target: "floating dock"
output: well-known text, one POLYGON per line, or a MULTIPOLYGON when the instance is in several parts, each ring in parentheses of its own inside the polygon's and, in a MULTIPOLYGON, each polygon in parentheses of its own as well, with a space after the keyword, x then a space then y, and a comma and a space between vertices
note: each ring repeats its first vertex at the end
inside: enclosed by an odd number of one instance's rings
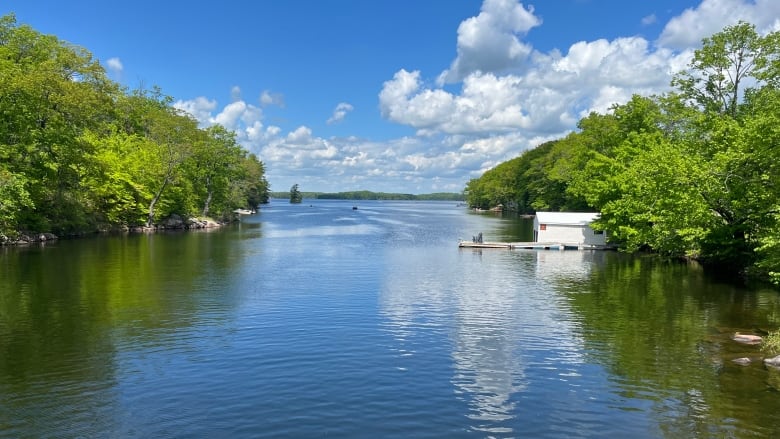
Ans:
POLYGON ((543 250, 608 250, 614 248, 610 246, 591 245, 576 243, 562 243, 540 242, 478 242, 459 240, 459 248, 475 248, 520 249, 543 250))

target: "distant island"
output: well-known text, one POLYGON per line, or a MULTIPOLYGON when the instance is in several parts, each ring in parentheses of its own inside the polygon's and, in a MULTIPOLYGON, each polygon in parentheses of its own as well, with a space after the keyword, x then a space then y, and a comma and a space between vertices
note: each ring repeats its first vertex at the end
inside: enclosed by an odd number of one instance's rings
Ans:
MULTIPOLYGON (((308 199, 354 200, 424 200, 447 201, 464 201, 465 197, 463 193, 449 193, 411 194, 375 192, 364 190, 360 191, 352 191, 332 193, 318 192, 301 192, 303 198, 308 199)), ((290 194, 288 190, 284 192, 270 192, 270 198, 289 198, 290 194)))

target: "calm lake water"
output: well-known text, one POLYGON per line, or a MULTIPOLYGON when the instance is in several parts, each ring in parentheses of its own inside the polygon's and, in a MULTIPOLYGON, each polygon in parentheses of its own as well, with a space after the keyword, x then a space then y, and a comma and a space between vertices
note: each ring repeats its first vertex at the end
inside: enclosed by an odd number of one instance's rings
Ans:
POLYGON ((606 438, 777 437, 780 433, 780 372, 764 367, 759 349, 731 341, 732 333, 774 330, 780 326, 780 296, 776 290, 740 287, 712 279, 695 266, 611 252, 457 249, 457 241, 482 232, 486 240, 530 240, 529 220, 474 213, 447 202, 357 202, 305 200, 300 206, 278 200, 237 225, 214 231, 99 237, 21 248, 0 248, 0 438, 180 438, 203 437, 470 438, 493 437, 606 438), (730 360, 747 356, 757 360, 746 367, 730 360))

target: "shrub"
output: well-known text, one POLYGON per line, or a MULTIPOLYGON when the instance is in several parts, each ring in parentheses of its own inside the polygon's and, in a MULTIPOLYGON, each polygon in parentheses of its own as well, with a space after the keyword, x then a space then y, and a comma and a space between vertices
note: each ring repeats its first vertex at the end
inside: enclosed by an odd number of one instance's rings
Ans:
POLYGON ((775 355, 780 354, 780 329, 775 331, 771 332, 763 339, 761 346, 761 350, 769 355, 775 355))

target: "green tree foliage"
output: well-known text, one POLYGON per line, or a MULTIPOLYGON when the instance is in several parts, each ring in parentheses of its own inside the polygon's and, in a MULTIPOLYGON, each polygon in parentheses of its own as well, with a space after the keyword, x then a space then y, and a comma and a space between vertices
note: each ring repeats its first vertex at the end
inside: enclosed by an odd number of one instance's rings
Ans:
POLYGON ((244 155, 242 148, 237 144, 234 133, 227 130, 223 127, 218 125, 198 132, 199 136, 194 141, 192 147, 192 159, 188 161, 188 167, 185 171, 189 176, 191 180, 198 184, 193 188, 198 194, 203 203, 199 206, 202 216, 207 216, 217 206, 228 208, 224 203, 229 194, 230 181, 241 172, 240 162, 244 155))
POLYGON ((703 40, 702 47, 694 53, 689 69, 674 76, 674 92, 654 97, 634 96, 628 103, 615 106, 606 114, 592 114, 578 122, 579 130, 558 141, 550 142, 496 167, 466 185, 470 204, 480 207, 502 203, 523 210, 593 209, 602 213, 595 226, 609 231, 610 240, 628 250, 647 249, 673 257, 695 257, 706 264, 740 272, 767 275, 780 284, 780 161, 780 45, 780 32, 759 36, 752 25, 741 22, 703 40))
POLYGON ((498 165, 479 178, 470 180, 466 187, 466 200, 470 206, 483 209, 494 207, 500 204, 507 208, 524 213, 533 213, 537 210, 586 210, 587 206, 580 196, 567 193, 566 188, 570 172, 564 169, 576 161, 570 154, 575 151, 569 148, 570 144, 565 139, 561 141, 549 142, 524 152, 521 156, 498 165))
POLYGON ((19 216, 23 209, 34 208, 34 204, 25 188, 26 178, 22 175, 13 174, 5 169, 0 168, 0 233, 5 234, 13 233, 15 225, 17 224, 19 216))
POLYGON ((301 203, 303 198, 302 194, 299 189, 299 185, 296 183, 291 187, 289 195, 289 199, 290 203, 301 203))
POLYGON ((678 92, 671 95, 672 108, 681 113, 690 122, 676 125, 678 132, 674 133, 675 144, 689 157, 698 163, 691 193, 711 212, 701 240, 701 259, 713 265, 749 270, 766 264, 758 260, 756 251, 765 237, 772 236, 770 231, 777 228, 778 175, 776 163, 778 159, 776 128, 771 125, 777 122, 778 107, 776 81, 769 73, 776 67, 780 53, 780 38, 777 32, 760 37, 751 24, 739 23, 703 40, 703 47, 695 52, 691 65, 691 73, 680 74, 674 84, 680 84, 678 92), (691 77, 699 78, 690 88, 691 77))
POLYGON ((221 127, 199 128, 192 118, 175 110, 170 99, 157 88, 128 92, 107 78, 104 69, 87 50, 39 33, 25 25, 17 25, 14 15, 0 17, 0 176, 0 231, 27 230, 75 233, 119 226, 149 224, 168 214, 228 214, 233 208, 267 200, 268 187, 261 162, 238 146, 233 135, 221 127))
POLYGON ((54 225, 67 230, 86 225, 89 213, 82 207, 87 203, 80 184, 85 171, 86 158, 90 153, 88 146, 79 141, 79 135, 84 129, 98 127, 111 113, 111 104, 118 87, 107 79, 102 68, 87 51, 60 41, 52 36, 41 35, 27 26, 16 26, 14 17, 10 15, 0 19, 0 114, 0 141, 3 159, 7 161, 9 171, 26 176, 25 188, 34 202, 35 208, 20 213, 18 219, 24 226, 46 229, 54 225), (47 212, 42 217, 39 212, 47 212))
POLYGON ((678 90, 678 97, 706 112, 712 112, 736 117, 739 109, 739 100, 742 94, 745 82, 750 78, 767 81, 776 86, 778 79, 778 34, 774 33, 764 37, 759 36, 752 24, 741 22, 736 25, 726 27, 723 31, 703 40, 703 47, 695 51, 690 70, 678 73, 672 83, 678 90))
POLYGON ((138 153, 145 150, 145 138, 137 135, 116 131, 101 135, 92 131, 85 131, 81 137, 83 141, 93 146, 93 153, 89 159, 90 172, 83 183, 95 201, 94 210, 99 227, 108 227, 113 224, 128 225, 137 225, 145 222, 144 212, 153 196, 142 181, 145 162, 138 157, 138 153))
POLYGON ((774 87, 767 87, 749 99, 746 106, 754 108, 754 115, 746 120, 738 144, 743 152, 736 154, 739 161, 741 173, 738 182, 749 187, 742 191, 745 195, 739 202, 740 211, 745 213, 745 225, 750 227, 746 237, 752 245, 756 245, 757 267, 760 272, 769 275, 773 281, 780 284, 780 153, 777 148, 780 143, 780 90, 774 87))
POLYGON ((245 206, 251 208, 256 208, 261 204, 266 204, 269 202, 270 186, 265 176, 264 164, 253 154, 249 154, 241 163, 238 179, 232 181, 231 192, 233 195, 233 205, 245 206))

